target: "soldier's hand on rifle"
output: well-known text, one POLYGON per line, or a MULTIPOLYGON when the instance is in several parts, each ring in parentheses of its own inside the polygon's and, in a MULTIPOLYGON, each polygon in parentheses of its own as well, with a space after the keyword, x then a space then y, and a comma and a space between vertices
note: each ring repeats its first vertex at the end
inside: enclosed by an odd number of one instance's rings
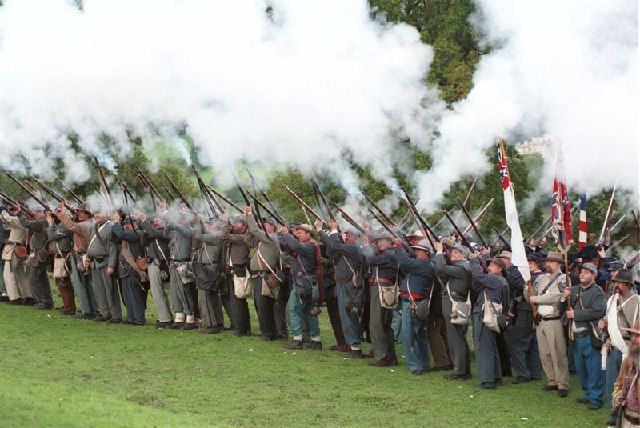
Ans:
POLYGON ((138 218, 140 222, 142 222, 146 221, 147 217, 145 213, 137 209, 134 209, 133 211, 133 215, 137 218, 138 218))
POLYGON ((229 218, 227 213, 225 212, 220 214, 220 219, 223 223, 227 223, 229 218))
POLYGON ((483 247, 480 253, 482 256, 486 256, 490 254, 491 250, 489 247, 483 247))
POLYGON ((338 225, 336 221, 332 220, 329 223, 329 227, 331 231, 336 230, 338 229, 338 225))
POLYGON ((246 216, 250 216, 252 214, 252 210, 251 206, 247 205, 244 208, 244 213, 246 216))
POLYGON ((434 251, 435 249, 436 253, 442 253, 443 251, 443 243, 441 242, 434 242, 433 247, 434 245, 434 251))
POLYGON ((318 219, 317 218, 314 222, 314 227, 317 231, 321 231, 322 230, 322 226, 323 224, 322 220, 318 219))
POLYGON ((281 223, 278 227, 278 232, 284 234, 288 233, 288 229, 285 225, 281 225, 281 223))
POLYGON ((113 267, 109 266, 108 266, 106 271, 107 275, 111 276, 115 273, 115 269, 113 267))
POLYGON ((164 201, 159 201, 157 205, 158 211, 159 212, 166 211, 167 209, 167 203, 164 201))
POLYGON ((47 212, 46 215, 46 221, 49 226, 53 226, 54 221, 52 216, 51 212, 47 212))
POLYGON ((111 218, 115 223, 119 223, 121 220, 120 214, 116 211, 112 214, 111 218))
POLYGON ((574 310, 572 309, 568 309, 566 312, 567 319, 574 319, 574 310))
POLYGON ((604 246, 600 245, 598 248, 598 254, 600 258, 605 258, 606 256, 606 248, 605 250, 604 246))
POLYGON ((606 319, 601 319, 598 323, 598 328, 603 331, 607 328, 608 323, 606 319))
POLYGON ((571 294, 571 290, 570 288, 566 288, 563 292, 562 294, 565 299, 569 298, 571 294))
POLYGON ((536 296, 529 296, 529 302, 530 304, 534 304, 536 303, 535 300, 536 296))

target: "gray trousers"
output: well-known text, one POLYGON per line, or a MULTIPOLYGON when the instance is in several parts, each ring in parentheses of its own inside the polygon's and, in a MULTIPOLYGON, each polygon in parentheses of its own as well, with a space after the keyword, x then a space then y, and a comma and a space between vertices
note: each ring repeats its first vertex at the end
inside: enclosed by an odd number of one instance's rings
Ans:
POLYGON ((451 355, 452 362, 454 366, 453 374, 471 375, 471 362, 469 348, 466 338, 468 325, 457 325, 451 323, 451 315, 452 307, 450 299, 445 296, 442 300, 442 310, 445 321, 447 333, 447 339, 451 355))
POLYGON ((170 267, 170 296, 171 306, 174 313, 182 313, 185 315, 193 315, 195 307, 193 300, 187 291, 177 271, 178 263, 172 263, 170 267))
POLYGON ((122 313, 120 297, 118 288, 114 283, 113 278, 107 274, 107 265, 98 267, 94 261, 91 268, 91 276, 93 288, 97 303, 103 318, 107 318, 122 319, 122 313))
POLYGON ((224 325, 224 320, 221 300, 217 291, 209 290, 199 289, 197 290, 198 296, 198 304, 201 320, 201 327, 204 328, 212 327, 216 326, 222 328, 224 325))
POLYGON ((150 285, 150 289, 153 301, 157 311, 159 322, 171 322, 172 318, 163 282, 160 275, 160 267, 154 263, 150 263, 148 266, 148 274, 150 285))
POLYGON ((78 263, 82 264, 82 256, 74 256, 70 262, 71 268, 71 278, 74 289, 74 293, 78 297, 82 314, 89 315, 95 315, 98 308, 91 282, 90 274, 78 269, 78 263))
POLYGON ((47 266, 46 262, 38 262, 37 266, 27 266, 27 274, 32 290, 32 294, 38 304, 53 307, 53 301, 50 283, 47 276, 46 267, 47 266))
POLYGON ((445 319, 440 315, 430 312, 426 321, 427 335, 430 350, 434 360, 434 364, 436 368, 445 367, 451 365, 451 361, 449 347, 447 341, 447 332, 445 319))
POLYGON ((482 322, 482 314, 478 313, 473 313, 473 334, 475 346, 475 353, 478 376, 481 382, 494 382, 502 379, 501 366, 496 340, 496 332, 485 327, 482 322))
POLYGON ((391 325, 393 317, 393 310, 381 307, 378 289, 378 285, 372 284, 370 287, 370 313, 369 326, 372 346, 374 351, 374 358, 380 359, 386 356, 395 356, 395 341, 393 329, 391 325))

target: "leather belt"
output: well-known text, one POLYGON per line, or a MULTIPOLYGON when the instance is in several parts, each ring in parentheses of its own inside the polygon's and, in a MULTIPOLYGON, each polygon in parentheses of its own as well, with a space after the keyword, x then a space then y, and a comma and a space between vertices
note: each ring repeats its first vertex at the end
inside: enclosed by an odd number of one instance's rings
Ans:
POLYGON ((395 281, 393 281, 390 279, 386 278, 382 278, 378 277, 379 278, 372 277, 369 281, 371 285, 381 284, 382 285, 394 285, 395 281))
POLYGON ((555 316, 557 317, 553 317, 541 318, 542 321, 546 321, 559 320, 563 317, 561 316, 555 316))

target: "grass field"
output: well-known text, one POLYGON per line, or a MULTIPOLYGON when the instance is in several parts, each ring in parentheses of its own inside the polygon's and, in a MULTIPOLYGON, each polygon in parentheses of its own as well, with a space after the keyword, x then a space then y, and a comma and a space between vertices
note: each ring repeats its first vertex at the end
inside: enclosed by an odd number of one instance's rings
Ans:
MULTIPOLYGON (((218 426, 222 425, 295 426, 313 425, 348 426, 603 426, 607 413, 603 410, 591 412, 575 402, 579 388, 575 377, 571 378, 572 392, 565 400, 541 391, 541 384, 512 385, 509 378, 498 390, 486 391, 476 388, 477 379, 454 383, 444 380, 441 373, 431 373, 421 377, 412 376, 404 365, 392 368, 367 367, 368 360, 353 360, 331 351, 283 351, 280 342, 263 342, 254 337, 237 338, 228 333, 209 335, 169 330, 155 330, 151 324, 142 328, 123 325, 109 325, 62 316, 55 312, 0 304, 0 426, 218 426)), ((321 315, 325 348, 333 343, 325 310, 321 315)), ((254 335, 258 320, 252 312, 254 335)))

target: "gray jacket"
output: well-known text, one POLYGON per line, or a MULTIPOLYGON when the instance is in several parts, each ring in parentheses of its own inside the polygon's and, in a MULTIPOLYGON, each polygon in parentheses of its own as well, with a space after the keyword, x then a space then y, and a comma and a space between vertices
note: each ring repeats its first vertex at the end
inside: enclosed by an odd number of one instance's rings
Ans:
POLYGON ((472 278, 470 266, 468 260, 459 260, 450 265, 447 264, 444 255, 440 253, 435 255, 435 266, 436 274, 441 278, 443 285, 442 296, 448 299, 447 283, 451 292, 451 298, 455 301, 466 301, 470 291, 472 278))

